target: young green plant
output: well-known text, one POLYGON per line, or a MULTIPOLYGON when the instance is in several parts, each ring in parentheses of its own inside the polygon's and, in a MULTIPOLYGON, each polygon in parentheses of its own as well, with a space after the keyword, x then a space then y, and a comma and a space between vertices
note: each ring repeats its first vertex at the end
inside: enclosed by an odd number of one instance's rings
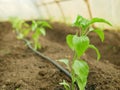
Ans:
POLYGON ((33 45, 35 50, 40 49, 41 49, 41 45, 39 41, 39 37, 42 35, 45 36, 46 34, 46 30, 45 29, 46 27, 51 28, 51 26, 45 21, 35 21, 33 20, 31 25, 30 25, 23 20, 16 17, 12 17, 11 19, 10 17, 10 21, 12 24, 13 29, 14 27, 16 34, 17 32, 17 38, 20 39, 26 38, 26 37, 30 35, 31 31, 32 33, 32 37, 33 45))
POLYGON ((30 31, 30 27, 29 24, 28 24, 23 20, 17 17, 11 17, 9 21, 11 22, 12 26, 17 34, 17 38, 20 39, 22 39, 28 35, 30 31))
POLYGON ((82 61, 81 56, 83 56, 88 48, 91 48, 95 50, 97 54, 97 60, 99 60, 101 56, 100 57, 100 53, 99 51, 94 45, 90 43, 90 39, 89 39, 88 35, 90 32, 94 32, 100 37, 101 41, 104 41, 104 34, 103 30, 102 30, 99 28, 92 28, 92 24, 97 23, 95 22, 101 23, 105 23, 111 26, 111 24, 107 21, 101 18, 94 18, 90 20, 87 19, 81 16, 77 16, 76 20, 74 24, 74 26, 76 26, 80 29, 75 35, 71 34, 67 35, 66 40, 67 44, 69 47, 74 53, 73 57, 71 63, 72 61, 71 66, 68 59, 61 59, 58 61, 62 62, 67 65, 67 67, 69 70, 71 74, 71 76, 72 82, 70 86, 65 80, 61 83, 59 84, 64 85, 64 86, 66 90, 75 90, 76 86, 75 88, 75 82, 78 86, 79 90, 85 90, 86 82, 87 84, 87 79, 89 72, 89 67, 87 63, 83 60, 82 61))
POLYGON ((46 27, 51 28, 51 26, 45 21, 32 21, 32 29, 33 33, 32 37, 34 42, 34 48, 36 49, 41 48, 41 44, 39 43, 39 39, 40 35, 41 35, 45 36, 46 34, 45 26, 46 27))

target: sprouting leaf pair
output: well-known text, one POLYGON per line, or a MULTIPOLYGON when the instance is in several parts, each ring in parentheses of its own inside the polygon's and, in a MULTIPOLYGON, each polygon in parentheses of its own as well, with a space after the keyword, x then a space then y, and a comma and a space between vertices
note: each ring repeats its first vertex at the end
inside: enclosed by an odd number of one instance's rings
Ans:
POLYGON ((101 41, 104 41, 104 33, 102 29, 101 31, 101 29, 97 27, 98 28, 92 28, 92 25, 95 23, 105 23, 111 26, 112 26, 111 23, 110 23, 104 19, 100 18, 93 18, 90 20, 87 19, 81 16, 77 16, 76 21, 75 21, 73 26, 75 26, 81 29, 81 31, 80 35, 82 36, 83 35, 87 35, 91 32, 94 31, 92 32, 98 33, 96 34, 100 37, 101 41))

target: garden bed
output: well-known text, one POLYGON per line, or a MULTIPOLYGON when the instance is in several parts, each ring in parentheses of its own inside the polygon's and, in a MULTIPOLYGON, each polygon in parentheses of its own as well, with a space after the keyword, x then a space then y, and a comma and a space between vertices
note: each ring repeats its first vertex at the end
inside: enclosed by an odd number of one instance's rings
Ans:
MULTIPOLYGON (((60 81, 61 83, 63 79, 66 79, 70 83, 70 79, 63 73, 48 61, 42 58, 37 55, 27 47, 23 41, 19 40, 16 39, 16 36, 14 32, 13 32, 10 24, 6 22, 2 23, 0 23, 0 90, 64 90, 62 86, 59 85, 60 81)), ((104 43, 101 43, 99 39, 95 34, 91 33, 90 35, 92 43, 96 45, 99 49, 102 55, 102 59, 98 62, 95 60, 96 56, 96 55, 94 51, 89 49, 85 55, 83 57, 88 63, 90 67, 90 72, 88 80, 87 89, 85 90, 120 90, 120 32, 115 32, 106 30, 105 33, 105 39, 104 43)), ((47 34, 46 37, 41 37, 40 39, 41 45, 42 43, 43 49, 39 51, 41 52, 52 59, 57 60, 63 58, 72 58, 72 53, 68 47, 67 46, 65 40, 66 35, 69 33, 75 33, 75 29, 77 29, 60 23, 55 22, 51 24, 53 28, 51 29, 53 30, 47 30, 47 34)), ((64 65, 60 63, 63 67, 65 67, 64 65)))

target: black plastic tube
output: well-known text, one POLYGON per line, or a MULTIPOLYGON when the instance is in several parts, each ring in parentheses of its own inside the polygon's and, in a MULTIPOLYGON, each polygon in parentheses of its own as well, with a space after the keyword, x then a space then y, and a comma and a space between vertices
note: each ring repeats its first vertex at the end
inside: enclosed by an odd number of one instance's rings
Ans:
POLYGON ((66 74, 70 79, 71 77, 71 76, 69 72, 60 65, 54 60, 50 58, 39 52, 32 47, 30 43, 27 39, 23 39, 23 40, 32 51, 33 51, 38 55, 50 62, 55 66, 61 71, 66 74))

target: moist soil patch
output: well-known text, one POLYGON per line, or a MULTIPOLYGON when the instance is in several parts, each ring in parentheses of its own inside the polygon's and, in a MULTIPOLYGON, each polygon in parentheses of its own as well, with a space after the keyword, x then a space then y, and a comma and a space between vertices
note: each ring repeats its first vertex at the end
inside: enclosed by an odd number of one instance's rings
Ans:
MULTIPOLYGON (((23 41, 19 40, 16 39, 16 36, 14 32, 13 32, 10 24, 6 22, 2 23, 0 23, 0 90, 64 90, 62 86, 58 85, 64 79, 70 82, 70 79, 62 72, 49 62, 46 60, 42 58, 37 55, 27 47, 23 41)), ((92 43, 96 45, 99 49, 101 53, 102 57, 100 61, 98 63, 96 60, 96 54, 93 50, 89 49, 85 55, 84 54, 83 59, 87 61, 90 67, 90 71, 88 79, 87 88, 86 90, 120 90, 120 32, 105 30, 105 42, 101 43, 98 37, 93 33, 90 34, 91 42, 92 43)), ((64 24, 63 24, 55 22, 51 24, 53 28, 51 30, 47 30, 47 36, 45 37, 41 37, 40 39, 41 45, 42 43, 43 49, 39 51, 54 60, 57 60, 63 58, 67 58, 71 59, 72 58, 72 54, 71 50, 67 47, 65 40, 66 35, 70 33, 75 33, 76 28, 73 28, 64 24)), ((57 62, 60 64, 65 68, 64 64, 57 62)))

